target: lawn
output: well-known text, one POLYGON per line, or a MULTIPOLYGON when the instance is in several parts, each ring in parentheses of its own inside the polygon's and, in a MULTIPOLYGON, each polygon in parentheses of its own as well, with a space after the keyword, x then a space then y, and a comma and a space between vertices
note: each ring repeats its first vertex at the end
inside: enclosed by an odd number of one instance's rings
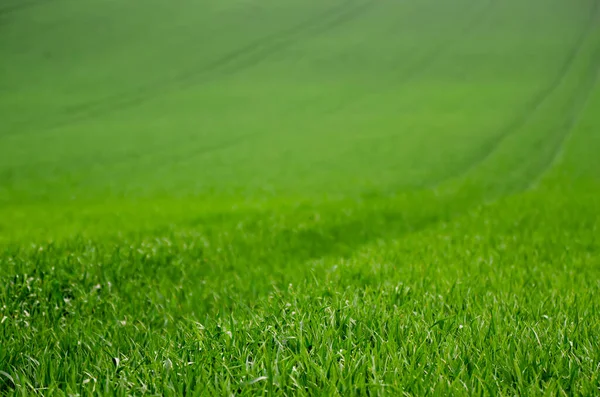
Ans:
POLYGON ((600 395, 600 50, 600 0, 3 0, 0 11, 0 395, 535 395, 600 395))

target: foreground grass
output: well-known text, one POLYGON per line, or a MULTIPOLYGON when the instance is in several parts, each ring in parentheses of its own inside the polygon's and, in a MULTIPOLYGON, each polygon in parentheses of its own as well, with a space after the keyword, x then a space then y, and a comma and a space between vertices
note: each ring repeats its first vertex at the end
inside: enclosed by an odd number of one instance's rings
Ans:
POLYGON ((600 241, 600 118, 598 3, 593 0, 573 4, 562 0, 485 2, 454 1, 392 2, 349 1, 241 3, 203 0, 174 9, 152 0, 143 14, 133 2, 95 2, 93 7, 68 0, 0 5, 0 28, 9 38, 21 33, 31 52, 18 51, 11 41, 0 39, 10 76, 1 81, 11 95, 0 99, 7 126, 0 134, 0 395, 259 395, 595 395, 600 393, 600 241), (205 56, 182 51, 210 33, 219 39, 202 45, 205 56), (114 23, 111 35, 81 29, 101 20, 114 23), (71 53, 69 76, 57 72, 71 53), (112 34, 123 39, 122 47, 110 41, 112 34), (154 58, 162 50, 174 57, 154 58), (155 35, 152 45, 141 32, 155 35), (160 64, 145 68, 149 58, 160 64), (159 72, 172 69, 169 79, 159 72))
POLYGON ((600 349, 596 331, 600 325, 598 244, 593 230, 597 230, 600 206, 596 197, 569 196, 557 203, 543 199, 550 192, 540 191, 479 208, 450 221, 441 219, 414 231, 396 230, 397 237, 384 239, 376 233, 398 223, 387 215, 379 221, 366 212, 349 215, 352 220, 363 218, 364 226, 332 228, 330 223, 307 212, 288 218, 278 216, 242 221, 236 225, 203 226, 189 230, 159 230, 135 237, 94 240, 77 239, 56 243, 6 249, 2 254, 3 282, 0 297, 3 341, 0 356, 3 389, 21 394, 63 392, 69 394, 251 394, 267 392, 308 394, 449 394, 594 394, 598 393, 600 349), (346 246, 361 239, 365 244, 346 246))

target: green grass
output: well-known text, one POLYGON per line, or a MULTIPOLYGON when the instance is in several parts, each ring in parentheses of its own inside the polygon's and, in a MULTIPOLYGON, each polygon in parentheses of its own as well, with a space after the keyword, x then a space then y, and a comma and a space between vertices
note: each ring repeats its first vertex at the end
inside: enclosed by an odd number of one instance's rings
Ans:
POLYGON ((596 395, 600 393, 600 132, 600 3, 596 0, 178 0, 4 0, 0 10, 0 395, 25 395, 596 395))

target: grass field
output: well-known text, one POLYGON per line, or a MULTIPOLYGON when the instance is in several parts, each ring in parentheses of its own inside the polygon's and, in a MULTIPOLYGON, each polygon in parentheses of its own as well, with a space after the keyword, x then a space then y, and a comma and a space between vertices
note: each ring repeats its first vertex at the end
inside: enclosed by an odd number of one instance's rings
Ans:
POLYGON ((600 0, 2 0, 0 10, 0 395, 45 395, 588 395, 600 395, 600 64, 600 0))

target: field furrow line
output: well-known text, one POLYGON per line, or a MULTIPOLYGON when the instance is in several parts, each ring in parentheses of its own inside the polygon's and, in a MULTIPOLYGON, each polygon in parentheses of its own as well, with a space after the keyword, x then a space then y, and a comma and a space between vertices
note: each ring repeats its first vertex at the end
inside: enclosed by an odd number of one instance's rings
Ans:
MULTIPOLYGON (((566 141, 576 127, 589 102, 600 77, 600 47, 596 47, 589 73, 582 81, 570 101, 572 105, 567 117, 554 132, 554 136, 547 140, 551 146, 549 155, 542 159, 525 183, 519 181, 508 188, 490 195, 465 195, 461 188, 457 190, 448 190, 442 189, 435 195, 439 194, 439 206, 446 209, 438 213, 419 216, 409 214, 390 212, 381 217, 390 223, 385 227, 372 231, 372 235, 360 244, 356 244, 351 253, 357 252, 361 248, 378 239, 388 240, 413 234, 434 227, 443 222, 447 222, 457 218, 482 205, 491 205, 507 195, 521 193, 535 188, 549 170, 557 163, 566 141), (406 224, 401 227, 395 224, 398 221, 406 224)), ((595 27, 600 9, 598 0, 593 5, 590 19, 564 63, 552 83, 547 87, 536 97, 539 103, 535 105, 536 110, 546 101, 565 79, 575 60, 583 50, 586 41, 595 27)), ((427 194, 433 190, 427 189, 414 191, 411 196, 418 200, 421 196, 424 203, 432 198, 427 194)), ((333 234, 337 229, 342 230, 353 225, 354 220, 331 229, 333 234)), ((318 258, 311 258, 307 260, 321 259, 331 255, 338 255, 338 252, 331 251, 318 258)), ((352 254, 343 253, 342 257, 347 257, 352 254)), ((525 166, 532 164, 528 162, 525 166)))
POLYGON ((548 85, 538 92, 520 114, 497 134, 495 134, 493 139, 486 144, 483 149, 475 159, 459 172, 444 176, 443 178, 431 182, 426 185, 430 188, 438 186, 450 180, 459 179, 471 173, 491 157, 497 150, 505 139, 526 125, 563 82, 576 59, 583 47, 585 42, 595 25, 596 15, 598 11, 598 2, 594 2, 593 8, 590 12, 590 17, 566 57, 555 76, 548 85))
POLYGON ((13 4, 9 4, 4 6, 0 6, 0 18, 10 15, 10 14, 25 10, 48 3, 49 0, 33 0, 29 1, 21 0, 13 4))
MULTIPOLYGON (((259 131, 258 133, 247 134, 237 139, 231 140, 227 144, 210 146, 210 148, 202 148, 194 150, 187 150, 187 153, 178 156, 174 155, 168 156, 175 161, 171 163, 161 163, 161 169, 166 167, 184 163, 192 158, 209 154, 216 151, 228 149, 242 143, 247 141, 249 139, 262 135, 259 131)), ((442 48, 444 48, 444 44, 440 44, 434 52, 433 56, 427 58, 421 63, 411 68, 411 73, 420 71, 428 65, 437 59, 440 54, 442 48)), ((260 62, 262 58, 257 58, 256 61, 260 62)), ((408 76, 407 82, 412 76, 408 76)), ((235 69, 231 72, 235 74, 235 69)), ((342 21, 346 20, 344 17, 342 21)))
MULTIPOLYGON (((485 195, 465 195, 460 191, 449 191, 441 190, 439 198, 439 207, 445 209, 435 213, 418 215, 405 213, 401 211, 386 211, 385 215, 377 211, 373 216, 373 220, 379 217, 385 220, 385 227, 374 228, 368 232, 368 236, 362 236, 360 241, 341 241, 341 247, 355 247, 346 251, 341 251, 337 248, 323 249, 319 254, 305 259, 305 263, 333 256, 348 258, 373 242, 380 239, 385 240, 397 239, 434 228, 442 222, 448 222, 461 217, 477 207, 485 205, 491 205, 507 195, 521 193, 535 189, 552 167, 558 162, 566 141, 573 132, 586 108, 600 78, 600 48, 597 48, 591 73, 581 84, 572 102, 571 110, 566 120, 555 132, 556 136, 549 140, 551 147, 550 155, 539 164, 525 183, 520 183, 491 196, 485 195)), ((333 226, 324 233, 322 245, 326 245, 326 237, 337 242, 332 236, 341 235, 339 231, 354 227, 362 227, 363 221, 358 219, 351 220, 333 226)), ((411 197, 418 201, 421 196, 423 202, 428 202, 432 197, 427 193, 432 191, 427 189, 413 192, 411 197)), ((310 235, 313 240, 315 235, 310 235)))
POLYGON ((600 76, 600 48, 595 56, 596 61, 593 75, 583 83, 584 86, 577 98, 573 102, 573 106, 569 116, 563 125, 558 129, 559 133, 557 138, 553 145, 551 155, 542 163, 540 168, 527 186, 525 190, 535 189, 552 168, 559 162, 560 158, 564 152, 564 148, 570 137, 573 133, 586 110, 597 83, 600 76))
MULTIPOLYGON (((236 146, 240 143, 245 142, 254 137, 261 135, 261 133, 253 133, 249 134, 246 134, 240 137, 236 140, 232 140, 225 144, 212 146, 208 148, 189 149, 185 150, 185 153, 179 153, 179 155, 170 154, 169 158, 174 160, 175 164, 182 163, 189 160, 190 158, 194 158, 199 156, 209 154, 216 151, 230 148, 236 146)), ((355 18, 359 13, 364 12, 366 8, 372 6, 373 3, 366 3, 361 8, 353 10, 351 13, 340 15, 332 24, 325 27, 328 30, 338 25, 346 22, 351 18, 355 18)), ((173 163, 167 164, 162 163, 161 168, 174 165, 173 163)), ((253 60, 260 62, 262 58, 256 58, 253 60)))
MULTIPOLYGON (((250 133, 221 143, 199 148, 192 145, 185 146, 180 150, 175 153, 169 153, 157 159, 155 155, 146 155, 141 157, 152 158, 153 162, 159 161, 160 166, 157 169, 162 169, 172 165, 186 161, 190 158, 208 154, 215 151, 222 150, 235 146, 257 135, 257 133, 250 133)), ((343 13, 335 12, 336 18, 327 18, 329 24, 321 26, 321 29, 310 32, 318 34, 350 21, 360 15, 376 3, 370 1, 343 13)), ((261 45, 256 43, 248 47, 254 49, 262 48, 268 50, 268 53, 261 53, 259 57, 255 56, 252 60, 254 62, 259 62, 267 56, 273 54, 274 45, 278 46, 277 50, 287 48, 288 44, 299 39, 297 36, 289 37, 284 36, 278 42, 261 45)), ((118 101, 119 107, 114 104, 105 110, 110 111, 114 106, 114 110, 133 106, 144 101, 145 99, 132 97, 118 101)), ((218 60, 211 64, 211 70, 215 71, 237 58, 230 54, 218 60)), ((110 165, 116 167, 127 163, 132 159, 128 156, 124 156, 119 161, 111 161, 110 165)), ((77 119, 70 119, 70 122, 78 121, 87 119, 87 116, 77 119)), ((104 112, 95 112, 92 116, 101 116, 104 112)), ((317 26, 314 20, 311 20, 310 26, 317 26)), ((241 70, 238 65, 231 73, 241 70)), ((333 10, 330 10, 326 15, 331 16, 333 10)), ((65 124, 60 124, 52 127, 58 127, 65 124)), ((307 23, 302 25, 304 27, 310 25, 307 23)), ((239 50, 235 54, 242 54, 239 50)), ((276 37, 279 35, 275 34, 271 37, 276 37)), ((339 7, 334 10, 339 11, 339 7)), ((153 171, 157 170, 156 166, 153 171)), ((291 28, 288 33, 292 31, 291 28)))
MULTIPOLYGON (((372 0, 364 2, 360 1, 348 0, 343 3, 288 29, 270 34, 253 42, 248 45, 225 54, 216 60, 203 66, 196 66, 172 78, 157 81, 127 93, 120 93, 76 106, 70 108, 62 119, 54 123, 50 123, 42 127, 48 129, 57 128, 77 122, 83 121, 137 106, 159 95, 192 85, 210 82, 213 78, 234 74, 259 63, 265 59, 287 48, 307 36, 319 35, 355 19, 378 3, 372 0)), ((15 129, 14 133, 20 133, 15 129)))
MULTIPOLYGON (((341 13, 337 13, 331 19, 327 19, 324 24, 311 24, 307 27, 300 29, 295 29, 288 34, 283 35, 270 42, 254 47, 254 49, 243 56, 237 56, 225 62, 219 61, 209 67, 205 72, 223 72, 229 74, 233 74, 257 64, 275 54, 282 51, 301 40, 307 30, 309 36, 313 36, 321 34, 334 29, 355 19, 361 15, 377 3, 373 1, 369 1, 358 6, 347 10, 341 13)), ((183 84, 192 83, 197 73, 192 73, 189 75, 184 75, 174 81, 177 84, 183 84)))
MULTIPOLYGON (((463 28, 459 30, 457 34, 447 37, 436 45, 415 63, 411 65, 406 69, 395 79, 386 81, 386 85, 362 95, 356 96, 348 96, 346 100, 327 110, 328 113, 337 113, 350 107, 358 105, 378 96, 383 92, 388 90, 392 83, 394 83, 393 88, 397 89, 412 81, 422 73, 433 66, 445 53, 465 39, 470 33, 476 29, 495 4, 493 0, 485 1, 485 5, 479 10, 475 14, 463 28)), ((480 2, 474 2, 470 6, 476 6, 480 2)))
POLYGON ((331 8, 290 28, 281 31, 273 32, 246 45, 228 52, 215 60, 204 65, 195 65, 191 68, 173 77, 158 81, 140 88, 136 91, 129 93, 130 99, 127 94, 118 94, 92 102, 86 103, 69 108, 70 114, 77 115, 101 106, 116 106, 121 101, 126 105, 131 101, 137 100, 142 101, 141 95, 149 95, 167 87, 190 82, 193 79, 208 73, 214 73, 227 66, 241 61, 245 58, 281 42, 297 36, 301 32, 308 30, 327 22, 331 18, 339 18, 354 10, 354 7, 360 8, 374 3, 358 3, 352 0, 347 0, 342 5, 331 8), (354 4, 348 8, 348 4, 357 3, 358 7, 354 4))
POLYGON ((284 50, 301 39, 305 30, 310 30, 310 35, 317 35, 326 32, 352 20, 376 3, 371 1, 337 15, 332 19, 320 20, 319 24, 312 23, 299 29, 293 29, 283 34, 272 36, 275 40, 267 42, 261 42, 246 49, 229 54, 208 65, 200 70, 195 70, 179 75, 165 84, 145 90, 138 95, 123 99, 116 104, 108 104, 107 108, 99 112, 94 112, 93 117, 117 110, 127 109, 142 104, 150 98, 178 89, 211 81, 211 77, 217 78, 221 75, 233 75, 258 64, 273 55, 284 50))

